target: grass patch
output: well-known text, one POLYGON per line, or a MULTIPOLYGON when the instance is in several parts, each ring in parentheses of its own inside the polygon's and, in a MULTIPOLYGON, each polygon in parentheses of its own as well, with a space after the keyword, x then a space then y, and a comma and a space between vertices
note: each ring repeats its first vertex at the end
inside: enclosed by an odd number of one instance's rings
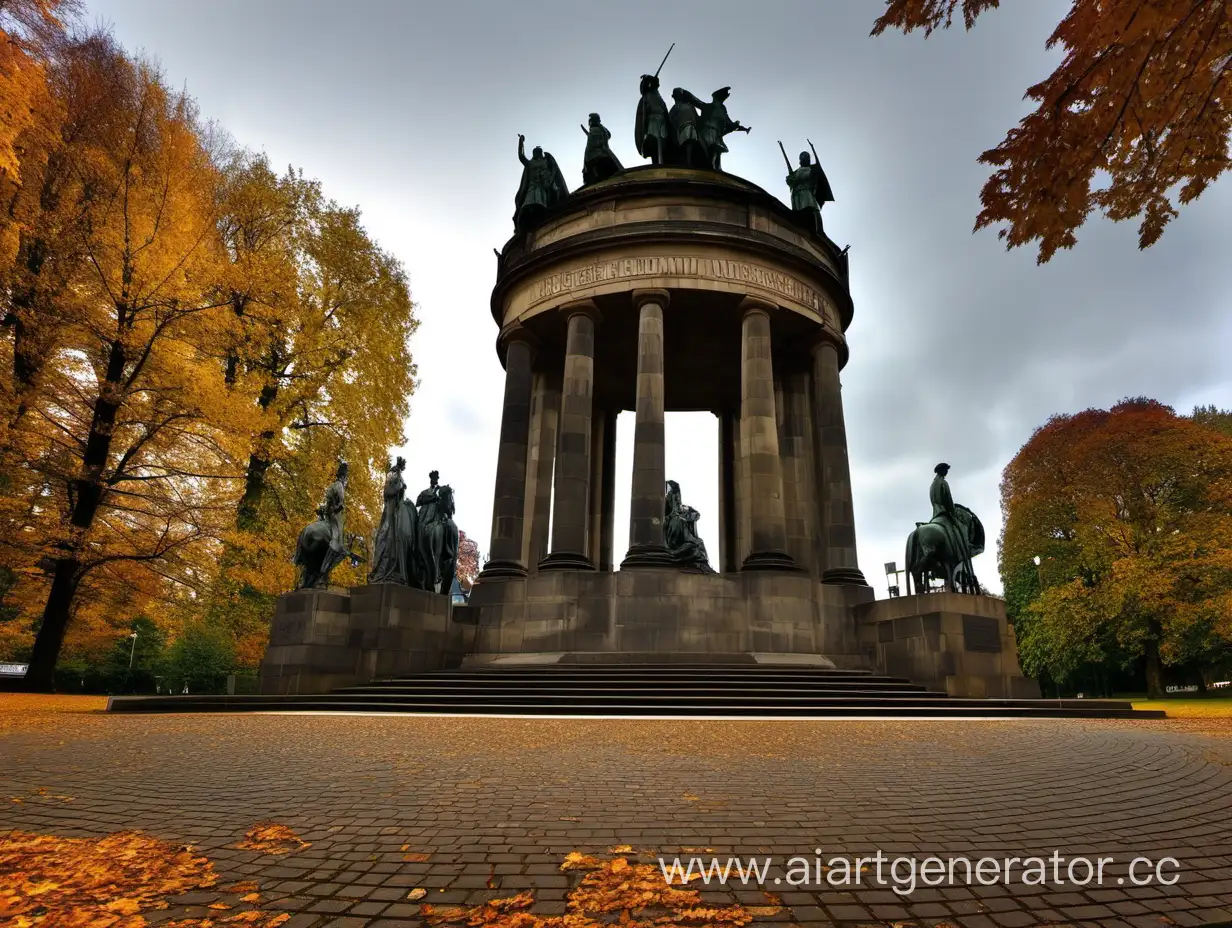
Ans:
POLYGON ((1133 699, 1134 709, 1155 710, 1165 710, 1170 717, 1179 718, 1232 718, 1232 699, 1217 697, 1215 698, 1168 698, 1155 700, 1143 699, 1133 699))

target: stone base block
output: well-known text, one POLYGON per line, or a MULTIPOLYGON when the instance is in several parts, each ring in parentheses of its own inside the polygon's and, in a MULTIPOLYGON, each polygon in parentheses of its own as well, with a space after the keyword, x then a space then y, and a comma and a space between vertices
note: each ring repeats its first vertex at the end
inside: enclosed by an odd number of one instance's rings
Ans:
POLYGON ((278 598, 270 643, 260 669, 260 692, 264 694, 293 693, 324 693, 341 686, 367 682, 375 678, 459 666, 466 647, 467 629, 453 620, 450 597, 392 584, 375 584, 351 588, 348 592, 308 590, 283 594, 278 598))
POLYGON ((859 664, 860 653, 851 604, 873 599, 870 588, 827 586, 801 572, 750 572, 710 574, 646 567, 618 572, 544 571, 524 579, 476 584, 463 620, 474 627, 474 640, 467 663, 490 663, 513 655, 568 654, 579 660, 725 661, 739 655, 768 654, 824 656, 845 667, 859 664))
POLYGON ((1003 601, 992 597, 945 593, 929 593, 887 599, 856 606, 855 613, 861 649, 869 664, 882 673, 909 678, 914 682, 956 697, 987 698, 1040 698, 1039 683, 1024 676, 1019 666, 1013 628, 1008 622, 1003 601))

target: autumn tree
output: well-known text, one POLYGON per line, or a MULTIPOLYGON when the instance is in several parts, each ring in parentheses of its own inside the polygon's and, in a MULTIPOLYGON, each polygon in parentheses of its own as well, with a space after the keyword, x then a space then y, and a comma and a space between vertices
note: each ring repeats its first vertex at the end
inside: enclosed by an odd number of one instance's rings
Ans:
POLYGON ((192 100, 167 89, 158 73, 145 64, 118 57, 111 62, 118 77, 106 90, 113 117, 90 144, 76 206, 88 219, 71 230, 66 246, 85 259, 76 263, 72 286, 60 296, 56 307, 72 335, 46 368, 35 411, 49 438, 49 450, 33 462, 48 492, 38 503, 23 541, 41 550, 50 581, 26 679, 32 687, 48 688, 79 589, 88 575, 105 576, 121 564, 143 564, 163 577, 187 585, 199 570, 197 542, 218 536, 220 516, 229 508, 217 485, 234 477, 234 464, 247 433, 247 407, 229 395, 216 360, 229 335, 229 316, 215 294, 221 256, 217 238, 217 174, 202 144, 192 100))
POLYGON ((461 588, 465 591, 470 590, 481 569, 479 546, 475 540, 460 530, 459 534, 458 553, 455 572, 461 588))
MULTIPOLYGON (((370 536, 376 515, 367 502, 380 500, 378 475, 383 474, 388 448, 401 443, 414 372, 407 341, 416 327, 405 271, 395 258, 380 248, 363 228, 360 212, 325 199, 318 184, 291 170, 277 176, 264 156, 240 151, 226 165, 221 233, 229 261, 226 298, 233 315, 232 339, 221 361, 230 391, 245 398, 259 419, 246 456, 244 483, 235 508, 235 530, 229 535, 218 605, 241 639, 241 659, 254 663, 261 656, 274 594, 290 588, 293 575, 287 557, 303 524, 310 520, 340 457, 351 462, 347 531, 370 536)), ((339 567, 338 581, 362 582, 364 568, 339 567)))
MULTIPOLYGON (((1185 205, 1195 199, 1231 165, 1228 142, 1232 123, 1232 5, 1226 0, 1073 0, 1070 10, 1048 39, 1047 47, 1061 46, 1065 58, 1051 75, 1025 92, 1038 105, 996 147, 983 153, 978 160, 996 169, 983 188, 976 230, 1005 222, 999 233, 1009 248, 1038 242, 1038 261, 1047 262, 1059 248, 1073 248, 1076 231, 1096 209, 1115 221, 1139 217, 1139 244, 1142 249, 1155 243, 1177 211, 1172 198, 1185 205)), ((928 33, 951 23, 960 0, 887 0, 886 10, 875 23, 874 36, 891 28, 928 33)), ((998 7, 1001 0, 961 0, 962 19, 969 30, 983 11, 998 7)))
POLYGON ((1033 435, 1005 469, 1001 488, 1004 522, 999 563, 1025 669, 1063 680, 1085 664, 1125 663, 1143 658, 1150 695, 1162 695, 1162 665, 1206 659, 1232 641, 1232 438, 1153 401, 1135 398, 1105 410, 1055 416, 1033 435))

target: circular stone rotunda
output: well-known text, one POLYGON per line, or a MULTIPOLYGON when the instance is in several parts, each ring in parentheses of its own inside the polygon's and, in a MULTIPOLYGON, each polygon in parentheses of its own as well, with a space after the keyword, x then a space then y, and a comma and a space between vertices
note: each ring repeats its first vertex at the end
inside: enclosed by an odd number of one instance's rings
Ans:
POLYGON ((491 306, 505 378, 489 558, 466 604, 394 582, 298 590, 279 596, 257 695, 112 698, 112 711, 277 710, 643 715, 1134 715, 1128 702, 1039 699, 1038 684, 1023 676, 1002 600, 978 594, 928 593, 877 600, 858 567, 840 373, 849 359, 845 333, 853 318, 845 252, 767 191, 725 172, 676 166, 642 166, 584 185, 523 225, 500 253, 491 306), (708 411, 718 418, 719 551, 709 552, 713 571, 668 549, 665 532, 665 415, 669 411, 708 411), (635 417, 628 548, 614 546, 616 419, 626 409, 635 417))

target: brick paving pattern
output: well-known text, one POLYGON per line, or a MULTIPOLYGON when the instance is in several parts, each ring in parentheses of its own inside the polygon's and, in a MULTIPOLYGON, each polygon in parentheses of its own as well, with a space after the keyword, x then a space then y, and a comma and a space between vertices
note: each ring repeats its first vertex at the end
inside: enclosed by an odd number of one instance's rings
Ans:
MULTIPOLYGON (((674 721, 258 715, 109 716, 98 713, 6 713, 0 694, 0 832, 13 828, 68 837, 95 836, 131 827, 196 849, 210 858, 223 879, 257 881, 266 908, 294 913, 288 927, 418 924, 419 904, 407 898, 418 887, 433 904, 470 905, 531 889, 538 914, 559 914, 580 874, 560 872, 560 862, 574 850, 609 857, 617 844, 652 853, 777 857, 767 888, 783 899, 784 911, 756 922, 854 926, 947 924, 971 928, 1007 928, 1052 923, 1147 928, 1217 924, 1232 917, 1232 740, 1166 723, 1059 721, 674 721), (813 858, 818 847, 824 859, 883 851, 888 855, 1047 856, 1115 856, 1112 877, 1134 856, 1178 858, 1182 879, 1173 887, 1007 885, 922 887, 904 898, 887 886, 772 885, 793 855, 813 858), (288 825, 312 846, 281 858, 235 848, 248 829, 263 819, 288 825)), ((762 887, 689 885, 715 904, 767 905, 762 887)), ((188 893, 150 921, 206 915, 220 892, 188 893)))

